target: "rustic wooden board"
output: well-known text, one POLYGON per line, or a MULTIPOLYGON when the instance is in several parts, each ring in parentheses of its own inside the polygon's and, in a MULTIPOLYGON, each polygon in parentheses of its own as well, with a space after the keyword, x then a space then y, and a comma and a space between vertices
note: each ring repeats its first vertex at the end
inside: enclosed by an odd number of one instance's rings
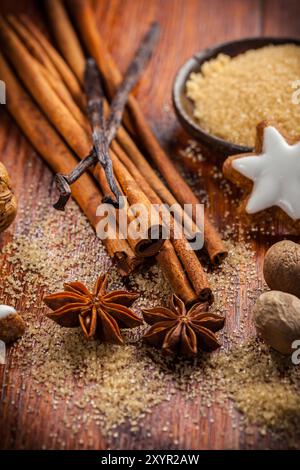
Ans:
MULTIPOLYGON (((100 0, 94 2, 98 25, 104 37, 109 38, 108 45, 120 68, 124 71, 141 36, 150 22, 155 19, 161 24, 162 32, 159 45, 146 74, 140 82, 135 93, 162 144, 175 155, 187 142, 187 137, 180 127, 174 115, 171 104, 171 89, 174 76, 181 64, 193 53, 218 42, 248 36, 265 35, 286 35, 300 37, 299 25, 300 7, 298 0, 285 1, 281 0, 212 0, 208 2, 204 0, 100 0)), ((8 364, 0 367, 0 381, 1 399, 6 398, 5 403, 0 409, 0 448, 13 449, 60 448, 59 442, 63 439, 68 449, 105 449, 108 445, 96 426, 81 431, 76 437, 65 429, 60 419, 63 409, 52 411, 46 398, 41 395, 34 404, 27 390, 15 395, 18 384, 21 390, 20 377, 14 372, 10 373, 8 364), (34 418, 22 411, 33 404, 35 409, 34 418), (13 381, 15 387, 9 387, 13 381)), ((201 417, 199 427, 192 427, 180 417, 189 405, 189 412, 198 415, 197 404, 187 405, 179 395, 170 403, 162 405, 146 418, 148 428, 152 428, 151 441, 144 432, 134 439, 127 431, 126 426, 120 428, 118 437, 112 447, 120 449, 171 448, 175 445, 160 431, 167 416, 173 427, 178 443, 177 447, 183 449, 212 449, 245 448, 245 438, 232 424, 232 419, 225 408, 214 406, 209 415, 213 420, 201 417)), ((39 194, 49 195, 53 175, 33 150, 1 106, 0 147, 0 157, 12 175, 18 199, 26 198, 28 186, 33 185, 39 194)), ((222 192, 211 176, 212 165, 206 164, 201 182, 206 190, 214 196, 210 209, 213 218, 221 225, 224 212, 229 207, 223 200, 222 192)), ((1 11, 24 11, 39 18, 34 1, 1 0, 1 11)), ((265 239, 255 244, 257 270, 260 271, 265 245, 265 239)), ((28 223, 35 220, 35 201, 31 200, 27 212, 19 216, 28 218, 28 223)), ((268 440, 262 439, 257 433, 253 435, 252 447, 265 448, 268 440)), ((233 330, 239 319, 238 312, 233 311, 227 331, 233 330)), ((0 237, 0 248, 4 247, 10 238, 10 231, 0 237)), ((22 303, 17 307, 22 311, 22 303)))

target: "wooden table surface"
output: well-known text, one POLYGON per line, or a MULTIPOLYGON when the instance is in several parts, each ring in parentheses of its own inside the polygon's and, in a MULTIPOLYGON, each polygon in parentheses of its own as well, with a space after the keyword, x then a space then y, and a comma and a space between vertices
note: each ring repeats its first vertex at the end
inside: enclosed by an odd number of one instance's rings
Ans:
MULTIPOLYGON (((148 69, 135 91, 136 96, 163 146, 175 154, 187 141, 187 137, 178 124, 171 105, 171 91, 174 75, 183 62, 195 52, 219 42, 250 36, 267 35, 300 37, 300 0, 107 0, 93 1, 99 28, 120 68, 124 71, 140 38, 151 21, 156 20, 161 24, 161 35, 159 44, 148 69)), ((40 192, 47 196, 52 179, 51 172, 34 153, 26 140, 1 106, 0 149, 0 158, 12 174, 18 198, 26 197, 26 188, 30 185, 37 186, 40 192), (35 163, 32 168, 27 165, 29 159, 35 163)), ((17 410, 12 403, 15 399, 12 392, 3 384, 8 380, 4 373, 4 367, 0 365, 0 393, 6 397, 5 405, 0 406, 0 448, 38 448, 42 445, 47 448, 59 448, 59 444, 39 428, 39 416, 35 417, 36 436, 32 437, 31 417, 24 418, 20 411, 26 406, 27 397, 25 392, 20 394, 17 410)), ((220 415, 215 424, 207 423, 210 438, 194 430, 191 437, 187 423, 178 423, 180 440, 177 447, 198 449, 209 448, 244 448, 243 438, 238 431, 231 428, 230 419, 220 415), (217 433, 221 425, 226 431, 220 438, 217 433)), ((133 442, 124 429, 114 447, 123 449, 156 447, 167 448, 171 445, 159 433, 154 443, 150 443, 145 436, 133 442)), ((1 11, 23 11, 31 14, 41 22, 37 7, 38 2, 14 0, 1 0, 1 11)), ((222 193, 220 191, 212 208, 212 216, 221 224, 222 193)), ((98 449, 107 447, 107 443, 96 428, 93 443, 85 447, 98 449)), ((68 448, 86 448, 70 435, 67 440, 68 448)), ((49 414, 49 427, 54 431, 63 424, 53 421, 49 414)), ((160 426, 158 414, 154 412, 152 417, 154 429, 160 426)), ((9 235, 2 235, 0 239, 2 249, 9 238, 9 235)), ((262 447, 261 440, 259 436, 253 447, 262 447)), ((31 211, 30 207, 26 215, 30 224, 31 211)), ((261 252, 258 248, 256 256, 259 264, 261 252)), ((80 437, 84 440, 84 431, 80 437)))

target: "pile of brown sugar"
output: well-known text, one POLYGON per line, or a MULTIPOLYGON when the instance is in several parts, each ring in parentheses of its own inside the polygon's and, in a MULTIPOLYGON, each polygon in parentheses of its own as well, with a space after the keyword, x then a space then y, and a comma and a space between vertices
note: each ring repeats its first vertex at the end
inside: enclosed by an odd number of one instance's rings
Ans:
POLYGON ((230 142, 237 144, 253 147, 255 142, 255 129, 257 124, 264 119, 276 120, 289 135, 294 136, 300 135, 300 103, 297 104, 296 94, 299 87, 300 71, 300 47, 292 44, 276 46, 272 45, 255 50, 250 50, 233 58, 223 54, 218 55, 215 59, 205 62, 201 68, 200 73, 192 73, 187 81, 186 88, 187 95, 194 103, 194 116, 205 131, 230 142))

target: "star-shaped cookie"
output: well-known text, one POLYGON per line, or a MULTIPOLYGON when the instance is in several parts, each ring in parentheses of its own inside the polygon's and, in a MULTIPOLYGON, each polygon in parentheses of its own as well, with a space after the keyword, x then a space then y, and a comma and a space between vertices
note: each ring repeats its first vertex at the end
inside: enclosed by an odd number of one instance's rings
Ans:
POLYGON ((280 130, 278 126, 270 121, 263 121, 257 127, 256 147, 254 153, 242 154, 228 157, 223 166, 224 175, 239 186, 245 191, 245 197, 242 202, 241 209, 249 216, 260 218, 266 215, 266 211, 273 216, 282 220, 288 225, 300 228, 300 141, 288 137, 280 130))

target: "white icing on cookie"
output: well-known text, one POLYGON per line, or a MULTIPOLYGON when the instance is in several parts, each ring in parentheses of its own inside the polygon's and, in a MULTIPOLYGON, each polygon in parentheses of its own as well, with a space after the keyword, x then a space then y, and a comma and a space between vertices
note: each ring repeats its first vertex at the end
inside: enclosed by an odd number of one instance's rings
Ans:
POLYGON ((5 305, 0 305, 0 320, 5 318, 12 314, 18 313, 16 311, 13 307, 5 305))
POLYGON ((276 128, 269 126, 264 129, 262 154, 253 156, 239 158, 233 161, 232 165, 234 169, 254 182, 253 188, 247 204, 246 210, 250 215, 272 207, 273 206, 278 206, 294 220, 300 219, 300 142, 290 146, 276 128))

